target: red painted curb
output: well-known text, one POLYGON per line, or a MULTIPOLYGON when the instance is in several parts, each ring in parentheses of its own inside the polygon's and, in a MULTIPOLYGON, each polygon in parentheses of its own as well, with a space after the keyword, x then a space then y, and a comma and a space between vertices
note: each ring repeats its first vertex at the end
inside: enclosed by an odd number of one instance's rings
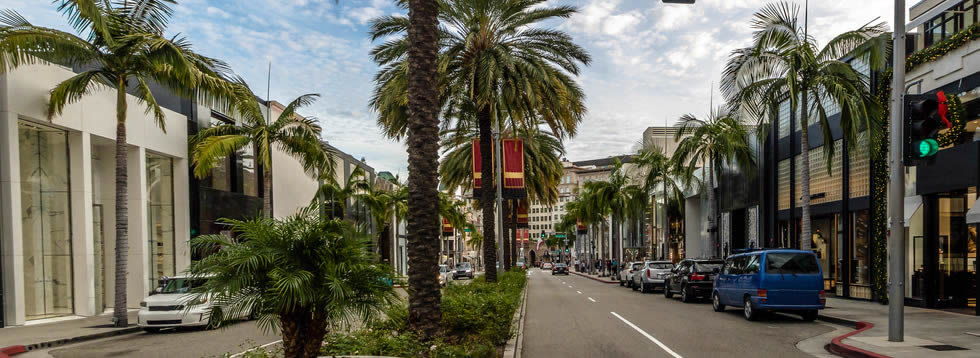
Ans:
POLYGON ((16 346, 11 346, 0 348, 0 358, 7 358, 11 356, 26 352, 26 347, 22 345, 14 345, 16 346))
POLYGON ((583 277, 591 279, 600 282, 610 284, 616 284, 620 282, 616 281, 609 281, 593 277, 589 275, 583 274, 577 272, 569 271, 569 272, 577 275, 583 277))
POLYGON ((872 352, 843 343, 842 341, 847 338, 873 328, 875 326, 868 322, 856 322, 856 330, 837 337, 832 340, 828 349, 833 353, 846 358, 890 358, 888 356, 872 352))

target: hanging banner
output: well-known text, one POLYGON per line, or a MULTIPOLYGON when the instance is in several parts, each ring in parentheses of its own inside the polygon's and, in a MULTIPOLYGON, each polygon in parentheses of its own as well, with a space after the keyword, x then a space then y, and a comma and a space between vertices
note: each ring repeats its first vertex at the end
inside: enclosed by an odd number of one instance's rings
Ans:
POLYGON ((508 138, 502 140, 503 162, 503 197, 506 199, 522 199, 526 198, 525 180, 525 168, 523 140, 518 138, 508 138))
MULTIPOLYGON (((483 180, 482 175, 482 156, 480 146, 480 139, 473 139, 471 145, 471 149, 472 153, 471 157, 472 175, 473 180, 472 183, 472 190, 475 199, 480 199, 482 195, 483 180)), ((491 144, 491 169, 492 167, 494 158, 493 147, 491 144)), ((489 180, 493 180, 492 176, 489 180)), ((491 170, 491 174, 493 172, 492 168, 491 170)))
POLYGON ((577 228, 577 232, 580 234, 584 234, 588 232, 586 225, 584 225, 581 219, 577 219, 577 225, 576 223, 577 228))
POLYGON ((526 200, 518 200, 517 211, 517 228, 529 228, 528 206, 526 200))
POLYGON ((445 218, 442 218, 442 230, 443 236, 453 236, 454 232, 452 224, 445 218))

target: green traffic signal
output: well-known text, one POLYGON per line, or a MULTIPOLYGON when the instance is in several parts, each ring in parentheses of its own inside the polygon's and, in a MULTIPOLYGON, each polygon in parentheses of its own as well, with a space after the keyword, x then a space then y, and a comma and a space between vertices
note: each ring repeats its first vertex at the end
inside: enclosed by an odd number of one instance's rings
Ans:
POLYGON ((924 158, 929 157, 935 155, 938 151, 939 147, 937 141, 933 139, 926 139, 918 142, 918 158, 924 158))

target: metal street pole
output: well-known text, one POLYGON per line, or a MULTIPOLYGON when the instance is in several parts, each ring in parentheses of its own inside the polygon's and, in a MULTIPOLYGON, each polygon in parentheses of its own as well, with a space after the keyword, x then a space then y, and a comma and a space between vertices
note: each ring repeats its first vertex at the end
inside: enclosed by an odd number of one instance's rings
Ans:
POLYGON ((889 216, 888 220, 889 230, 888 246, 889 288, 888 341, 901 343, 904 339, 904 274, 905 270, 904 223, 904 171, 902 150, 904 110, 905 64, 905 0, 895 0, 893 42, 893 78, 891 98, 890 139, 890 173, 888 193, 889 216))
POLYGON ((496 207, 497 212, 496 214, 497 228, 496 232, 497 248, 497 262, 496 264, 498 273, 503 271, 503 246, 504 234, 502 184, 502 143, 501 136, 502 136, 499 117, 495 123, 494 140, 495 166, 496 207))

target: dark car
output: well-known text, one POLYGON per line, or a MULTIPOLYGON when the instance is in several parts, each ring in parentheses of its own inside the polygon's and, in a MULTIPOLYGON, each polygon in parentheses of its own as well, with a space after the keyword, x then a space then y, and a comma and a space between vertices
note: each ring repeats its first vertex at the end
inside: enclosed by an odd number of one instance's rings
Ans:
POLYGON ((719 274, 724 264, 724 260, 712 259, 685 259, 672 269, 670 273, 665 279, 664 296, 670 299, 674 293, 679 293, 683 302, 688 303, 699 297, 706 298, 710 296, 712 291, 714 278, 719 274))
POLYGON ((567 275, 569 274, 568 267, 566 264, 562 263, 558 263, 553 265, 552 271, 552 275, 556 275, 561 274, 567 275))
POLYGON ((813 252, 802 250, 775 249, 749 252, 730 256, 714 284, 712 300, 714 310, 720 312, 724 310, 726 305, 743 308, 745 318, 753 321, 767 311, 787 311, 799 313, 805 321, 812 321, 817 318, 819 310, 824 308, 826 302, 822 271, 817 258, 813 252))

